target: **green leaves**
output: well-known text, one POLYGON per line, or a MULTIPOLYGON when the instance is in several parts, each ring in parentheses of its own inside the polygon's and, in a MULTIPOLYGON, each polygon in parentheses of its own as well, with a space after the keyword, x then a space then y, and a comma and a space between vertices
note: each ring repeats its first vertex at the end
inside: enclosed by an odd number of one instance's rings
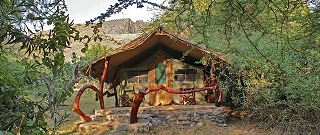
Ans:
POLYGON ((85 53, 88 49, 88 45, 89 44, 85 43, 83 48, 81 50, 82 53, 85 53))
MULTIPOLYGON (((16 133, 20 129, 21 134, 41 134, 57 127, 61 121, 48 125, 47 121, 49 113, 60 117, 56 107, 70 95, 69 79, 71 78, 73 69, 72 65, 65 63, 64 49, 68 48, 71 40, 80 40, 79 32, 71 27, 74 23, 69 21, 69 17, 64 13, 65 6, 63 1, 33 1, 9 1, 11 0, 0 1, 0 15, 1 19, 0 26, 0 64, 1 68, 0 75, 0 119, 3 121, 0 124, 0 130, 16 133), (42 31, 45 24, 53 26, 53 29, 46 31, 42 31), (20 53, 16 53, 17 49, 25 52, 28 56, 21 55, 20 53), (18 49, 10 44, 12 44, 20 45, 18 49)), ((66 116, 61 116, 62 121, 66 116)))
POLYGON ((104 45, 96 44, 98 45, 94 45, 89 49, 85 52, 85 56, 84 57, 89 59, 93 59, 92 60, 102 56, 109 52, 110 50, 111 52, 111 48, 108 47, 104 45))
POLYGON ((288 1, 274 0, 264 1, 242 0, 238 1, 230 0, 208 1, 195 1, 182 0, 170 5, 171 9, 166 11, 162 16, 153 23, 153 25, 163 25, 183 36, 185 35, 200 44, 214 51, 220 52, 230 60, 231 64, 217 71, 218 77, 226 92, 230 91, 231 86, 238 88, 233 90, 233 103, 238 103, 244 107, 254 110, 252 119, 259 121, 263 121, 264 124, 276 125, 284 130, 291 130, 295 133, 302 134, 309 132, 319 134, 320 128, 309 128, 314 127, 314 123, 319 123, 319 115, 315 115, 314 112, 319 112, 320 100, 319 91, 320 59, 319 55, 320 49, 319 45, 320 41, 319 22, 320 10, 309 11, 305 3, 300 1, 288 1), (230 73, 238 77, 233 79, 230 73))

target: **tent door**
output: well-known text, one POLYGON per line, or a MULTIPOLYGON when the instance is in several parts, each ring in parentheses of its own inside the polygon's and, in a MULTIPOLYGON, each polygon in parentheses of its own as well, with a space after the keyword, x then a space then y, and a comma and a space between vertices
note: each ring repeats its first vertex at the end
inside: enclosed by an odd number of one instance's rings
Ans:
MULTIPOLYGON (((171 61, 167 60, 166 60, 155 65, 153 72, 154 72, 154 77, 153 77, 149 79, 155 79, 149 82, 154 83, 150 86, 157 87, 161 85, 162 85, 168 88, 170 88, 171 76, 171 61)), ((171 103, 173 99, 172 94, 162 90, 159 91, 150 93, 150 105, 155 106, 159 106, 166 105, 171 103)))

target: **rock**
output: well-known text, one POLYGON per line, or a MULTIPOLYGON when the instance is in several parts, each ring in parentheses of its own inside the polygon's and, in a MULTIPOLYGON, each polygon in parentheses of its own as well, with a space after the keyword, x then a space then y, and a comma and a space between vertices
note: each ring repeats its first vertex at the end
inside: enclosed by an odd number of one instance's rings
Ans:
POLYGON ((192 123, 189 121, 177 121, 177 124, 181 125, 186 126, 190 125, 192 123))
POLYGON ((157 126, 158 126, 162 125, 162 121, 160 120, 154 120, 152 124, 152 125, 157 126))
POLYGON ((181 121, 185 121, 189 119, 189 117, 184 116, 180 115, 177 120, 181 121))
POLYGON ((195 122, 193 122, 190 124, 190 128, 191 127, 195 126, 195 122))
POLYGON ((148 123, 153 123, 153 119, 150 115, 148 118, 148 123))
POLYGON ((199 117, 193 117, 189 120, 192 122, 199 122, 197 121, 201 118, 199 117))
POLYGON ((219 124, 216 126, 223 127, 227 127, 227 124, 219 124))
POLYGON ((202 122, 198 122, 197 125, 198 126, 200 127, 204 125, 204 123, 202 122))
POLYGON ((253 128, 248 132, 255 132, 256 131, 255 128, 253 128))
POLYGON ((142 131, 141 129, 142 133, 148 133, 150 131, 150 127, 148 126, 143 126, 142 131))

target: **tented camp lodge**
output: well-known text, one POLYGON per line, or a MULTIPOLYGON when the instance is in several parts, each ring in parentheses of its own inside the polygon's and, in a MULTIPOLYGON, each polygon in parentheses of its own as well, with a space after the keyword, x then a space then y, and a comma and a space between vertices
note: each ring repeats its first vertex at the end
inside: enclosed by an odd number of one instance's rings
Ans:
MULTIPOLYGON (((101 108, 103 108, 103 95, 115 96, 116 102, 116 106, 126 106, 131 105, 132 99, 137 92, 142 89, 151 89, 164 86, 165 88, 176 91, 181 91, 199 89, 207 87, 211 84, 216 85, 214 81, 214 76, 212 72, 212 67, 217 66, 225 60, 217 53, 205 49, 198 46, 194 43, 186 39, 177 36, 166 31, 161 27, 159 27, 154 30, 146 34, 107 54, 101 58, 91 63, 88 67, 86 74, 99 79, 101 83, 99 89, 91 85, 85 85, 82 89, 90 88, 97 92, 100 100, 101 108), (103 82, 111 84, 114 89, 114 93, 103 91, 103 82), (206 56, 210 56, 213 58, 209 61, 200 61, 206 56)), ((151 92, 145 96, 145 98, 141 105, 160 106, 171 104, 199 104, 208 102, 208 94, 212 94, 212 90, 202 90, 197 92, 193 92, 181 95, 179 94, 170 93, 164 90, 160 90, 155 92, 151 92)), ((74 108, 76 108, 76 103, 82 94, 80 90, 75 102, 74 108)))

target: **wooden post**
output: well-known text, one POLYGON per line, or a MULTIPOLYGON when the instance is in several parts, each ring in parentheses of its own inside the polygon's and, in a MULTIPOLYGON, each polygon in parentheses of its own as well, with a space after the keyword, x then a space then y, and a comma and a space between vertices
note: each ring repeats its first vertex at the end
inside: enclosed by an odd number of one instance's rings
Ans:
POLYGON ((113 77, 112 86, 114 90, 114 93, 113 93, 115 97, 115 106, 118 107, 119 107, 118 98, 118 96, 116 88, 118 86, 115 85, 117 80, 117 77, 116 79, 118 72, 118 70, 116 70, 113 77))
POLYGON ((119 107, 118 100, 117 92, 115 84, 115 82, 113 82, 112 86, 113 84, 114 93, 113 93, 115 97, 115 106, 118 107, 119 107))
MULTIPOLYGON (((107 74, 106 75, 108 66, 108 62, 106 59, 104 66, 103 72, 102 75, 100 79, 100 92, 103 93, 104 84, 107 74)), ((100 105, 101 109, 102 109, 106 108, 104 107, 104 103, 103 94, 100 94, 99 97, 100 105)))
POLYGON ((216 90, 215 91, 215 106, 220 107, 222 102, 222 91, 218 89, 216 90))
MULTIPOLYGON (((170 59, 169 59, 165 61, 166 65, 166 87, 171 87, 172 75, 172 63, 170 59)), ((173 94, 169 93, 166 92, 164 95, 164 99, 165 99, 163 103, 161 104, 163 105, 167 105, 171 103, 172 103, 173 99, 173 94)))
POLYGON ((214 68, 213 70, 213 66, 210 71, 210 75, 211 81, 213 86, 216 86, 216 89, 214 90, 215 96, 215 105, 219 107, 221 106, 222 100, 222 92, 219 88, 219 84, 218 84, 213 72, 214 68))
POLYGON ((207 90, 207 103, 212 103, 212 97, 213 91, 211 90, 207 90))
POLYGON ((140 90, 134 99, 134 102, 133 100, 132 106, 130 118, 130 124, 138 123, 137 122, 137 113, 141 103, 143 101, 145 94, 145 90, 140 90))
MULTIPOLYGON (((155 83, 155 72, 153 68, 153 67, 152 63, 149 67, 149 74, 148 72, 149 80, 150 88, 156 88, 155 83)), ((149 105, 152 106, 156 104, 156 95, 157 95, 155 91, 154 93, 150 93, 149 98, 149 105)))
POLYGON ((211 68, 210 73, 211 84, 212 86, 216 86, 218 90, 219 87, 213 72, 214 70, 215 69, 211 68))
MULTIPOLYGON (((211 96, 213 93, 213 91, 211 90, 207 90, 207 103, 212 103, 212 99, 211 96)), ((212 85, 209 83, 209 79, 207 75, 205 75, 206 78, 205 87, 209 87, 212 85)))

